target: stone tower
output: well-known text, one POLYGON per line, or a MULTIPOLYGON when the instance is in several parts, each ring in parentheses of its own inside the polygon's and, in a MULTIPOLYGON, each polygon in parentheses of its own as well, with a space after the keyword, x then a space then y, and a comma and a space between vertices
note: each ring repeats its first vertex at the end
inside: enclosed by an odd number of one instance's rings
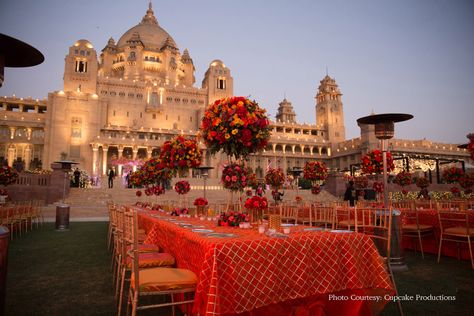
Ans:
POLYGON ((204 78, 202 82, 202 88, 208 90, 208 103, 211 104, 216 100, 220 99, 224 97, 228 97, 233 95, 233 79, 230 73, 230 69, 228 69, 222 61, 218 60, 213 60, 205 74, 204 78))
POLYGON ((345 141, 345 131, 343 110, 343 106, 341 98, 342 95, 335 80, 327 75, 320 81, 320 85, 316 97, 316 122, 318 126, 326 130, 326 137, 329 142, 334 143, 345 141))
POLYGON ((65 59, 64 84, 64 91, 74 91, 95 94, 97 89, 97 74, 98 66, 97 55, 95 50, 90 42, 86 40, 79 40, 74 45, 69 48, 69 52, 65 59))
POLYGON ((290 123, 296 123, 296 115, 290 101, 289 103, 285 97, 282 102, 279 105, 276 116, 276 120, 279 122, 290 123))

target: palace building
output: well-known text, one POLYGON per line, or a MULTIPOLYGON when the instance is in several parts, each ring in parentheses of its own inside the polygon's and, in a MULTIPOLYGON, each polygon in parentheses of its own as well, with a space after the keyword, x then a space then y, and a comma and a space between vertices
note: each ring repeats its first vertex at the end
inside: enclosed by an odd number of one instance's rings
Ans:
MULTIPOLYGON (((99 52, 88 40, 82 39, 73 44, 65 58, 64 83, 62 90, 49 93, 47 99, 43 100, 13 97, 3 97, 0 102, 1 117, 0 130, 0 160, 5 164, 25 169, 43 168, 47 170, 52 162, 64 159, 75 161, 91 175, 99 176, 105 175, 113 160, 122 158, 131 160, 146 159, 158 154, 160 146, 166 141, 179 134, 189 137, 197 137, 202 116, 206 106, 217 99, 233 95, 233 80, 231 71, 222 60, 211 61, 199 88, 195 81, 193 60, 188 49, 181 50, 170 34, 161 27, 150 5, 142 20, 123 34, 117 41, 111 38, 99 52)), ((320 82, 315 94, 315 112, 316 124, 302 124, 297 122, 297 116, 291 103, 285 99, 280 103, 275 119, 271 121, 272 129, 271 143, 263 153, 250 156, 249 165, 261 176, 268 166, 279 167, 285 170, 303 166, 307 160, 316 159, 324 161, 329 167, 340 170, 348 170, 359 162, 362 155, 379 145, 370 126, 361 126, 361 137, 346 141, 342 98, 342 94, 335 80, 327 75, 320 82)), ((444 162, 468 160, 469 153, 453 144, 443 144, 425 140, 405 140, 391 139, 390 150, 400 157, 408 157, 414 161, 427 162, 429 169, 444 162)), ((210 177, 215 179, 219 174, 219 166, 228 160, 224 155, 211 156, 202 143, 204 157, 203 165, 213 166, 210 177)), ((119 174, 124 172, 118 164, 119 174)))

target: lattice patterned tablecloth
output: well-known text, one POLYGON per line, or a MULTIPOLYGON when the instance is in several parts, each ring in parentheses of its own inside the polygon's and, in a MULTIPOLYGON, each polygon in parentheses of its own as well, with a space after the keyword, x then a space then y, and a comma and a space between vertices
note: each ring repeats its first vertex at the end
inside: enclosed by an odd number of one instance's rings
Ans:
POLYGON ((304 232, 302 227, 294 228, 289 238, 278 238, 259 235, 256 230, 218 227, 213 223, 191 219, 185 219, 190 223, 211 228, 217 232, 234 233, 239 237, 231 238, 213 238, 195 233, 174 223, 144 214, 140 214, 140 223, 148 232, 147 242, 159 245, 166 251, 175 256, 178 267, 190 269, 198 275, 199 279, 196 292, 193 312, 202 315, 217 315, 241 313, 265 306, 322 294, 361 289, 375 289, 380 293, 392 293, 393 289, 388 275, 383 267, 383 263, 371 239, 360 233, 304 232))

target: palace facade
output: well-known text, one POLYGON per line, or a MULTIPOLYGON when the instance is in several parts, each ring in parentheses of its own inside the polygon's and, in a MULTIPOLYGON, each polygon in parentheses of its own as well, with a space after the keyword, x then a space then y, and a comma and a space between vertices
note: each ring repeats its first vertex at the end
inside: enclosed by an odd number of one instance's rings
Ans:
MULTIPOLYGON (((211 61, 199 88, 195 84, 194 67, 190 52, 186 48, 181 52, 171 35, 160 26, 150 5, 142 21, 125 32, 116 42, 112 37, 99 53, 88 40, 79 40, 70 47, 65 59, 63 90, 49 93, 47 99, 42 100, 4 96, 0 102, 1 117, 0 128, 0 162, 23 169, 48 168, 52 162, 65 159, 75 161, 91 175, 99 176, 105 175, 112 161, 122 157, 130 160, 146 159, 158 154, 160 146, 166 141, 179 134, 196 138, 205 106, 217 99, 233 95, 233 80, 230 69, 220 60, 211 61)), ((325 162, 331 169, 350 170, 359 163, 362 155, 380 146, 371 126, 361 126, 361 138, 346 140, 341 92, 335 80, 327 75, 320 82, 315 98, 316 124, 298 124, 291 102, 285 99, 280 103, 275 119, 271 121, 272 133, 270 144, 264 152, 250 157, 249 165, 261 176, 268 166, 279 167, 285 170, 303 167, 307 160, 317 159, 325 162)), ((392 139, 389 146, 392 153, 406 163, 411 159, 413 168, 434 170, 445 162, 468 161, 469 153, 464 149, 459 149, 456 144, 437 143, 427 140, 406 140, 392 139), (424 163, 417 167, 417 161, 424 163)), ((224 155, 211 156, 201 142, 204 158, 203 165, 213 166, 210 177, 217 178, 219 174, 219 166, 228 160, 224 155)), ((118 164, 119 173, 125 172, 118 164)))

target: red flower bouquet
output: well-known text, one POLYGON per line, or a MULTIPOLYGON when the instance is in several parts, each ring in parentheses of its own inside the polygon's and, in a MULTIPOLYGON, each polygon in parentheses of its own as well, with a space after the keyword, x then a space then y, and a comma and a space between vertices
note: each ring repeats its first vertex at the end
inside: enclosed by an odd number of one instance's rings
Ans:
POLYGON ((2 166, 4 167, 0 167, 0 185, 4 185, 6 186, 13 183, 17 180, 18 176, 18 174, 16 170, 8 166, 2 166))
POLYGON ((185 215, 189 214, 189 210, 186 208, 180 208, 182 209, 176 208, 178 209, 173 210, 170 215, 173 216, 185 215))
MULTIPOLYGON (((373 150, 375 151, 370 152, 366 155, 362 157, 362 164, 361 168, 363 173, 368 174, 379 174, 383 173, 383 156, 382 151, 378 150, 373 150)), ((393 171, 395 167, 393 161, 393 159, 389 151, 386 153, 387 159, 387 172, 393 171)))
POLYGON ((201 163, 202 156, 196 141, 192 139, 187 139, 182 136, 178 136, 173 139, 164 143, 161 148, 160 156, 159 157, 163 163, 165 167, 171 170, 186 170, 190 168, 198 167, 201 163))
POLYGON ((316 185, 313 185, 311 189, 311 193, 316 195, 320 193, 321 192, 321 188, 319 184, 314 184, 316 185))
POLYGON ((236 163, 232 163, 225 166, 222 173, 221 181, 223 184, 224 188, 228 189, 232 191, 242 191, 247 185, 247 169, 242 165, 236 163))
POLYGON ((430 184, 428 179, 424 177, 419 177, 421 178, 417 178, 415 182, 417 187, 422 188, 427 188, 429 185, 430 184))
POLYGON ((129 180, 129 183, 135 186, 150 185, 161 183, 162 181, 171 179, 173 175, 173 170, 169 169, 162 161, 161 159, 151 158, 144 163, 136 172, 131 173, 129 180))
POLYGON ((471 155, 471 159, 474 160, 474 133, 471 133, 466 136, 469 138, 469 142, 467 148, 471 155))
POLYGON ((412 184, 413 182, 412 174, 408 172, 404 171, 400 171, 395 177, 393 181, 393 182, 402 187, 412 184))
POLYGON ((327 179, 328 175, 328 170, 324 162, 313 161, 309 161, 305 164, 303 172, 303 178, 314 182, 315 181, 324 181, 327 179))
POLYGON ((161 186, 159 185, 154 185, 156 186, 151 186, 146 188, 145 191, 145 195, 149 196, 154 195, 158 196, 165 193, 165 189, 161 186))
POLYGON ((235 156, 236 159, 245 158, 250 154, 263 150, 267 146, 270 136, 270 130, 269 121, 265 109, 260 108, 256 102, 243 97, 232 97, 217 100, 206 108, 204 115, 201 122, 201 135, 206 145, 210 150, 212 154, 222 150, 229 156, 235 156))
POLYGON ((247 186, 252 187, 253 189, 257 188, 258 184, 258 181, 256 173, 250 172, 249 170, 247 178, 247 186))
POLYGON ((459 184, 464 190, 469 192, 470 188, 474 185, 474 174, 465 174, 457 180, 459 184))
POLYGON ((177 193, 181 195, 187 194, 190 190, 190 185, 188 181, 183 180, 176 182, 176 183, 174 188, 177 193))
POLYGON ((378 193, 382 193, 384 190, 384 186, 382 182, 374 182, 372 188, 373 186, 373 190, 378 193))
POLYGON ((464 173, 463 169, 454 167, 452 167, 443 171, 443 176, 444 180, 448 183, 456 183, 464 174, 464 173))
POLYGON ((266 198, 266 197, 253 196, 253 197, 247 199, 244 205, 244 207, 248 210, 266 210, 268 207, 268 202, 266 198))
POLYGON ((141 197, 142 195, 142 193, 139 189, 137 192, 136 190, 136 195, 137 197, 141 197))
POLYGON ((456 187, 451 187, 450 191, 451 191, 452 194, 456 196, 460 193, 460 189, 456 187))
POLYGON ((204 198, 202 197, 200 197, 196 199, 195 200, 193 204, 196 206, 204 206, 208 205, 208 201, 204 198))
POLYGON ((249 222, 250 218, 251 217, 247 214, 231 212, 227 213, 222 213, 218 221, 218 226, 223 226, 238 227, 241 222, 249 222))
POLYGON ((279 167, 278 169, 270 168, 265 176, 265 182, 273 188, 277 190, 282 186, 285 180, 285 177, 283 172, 279 167))

